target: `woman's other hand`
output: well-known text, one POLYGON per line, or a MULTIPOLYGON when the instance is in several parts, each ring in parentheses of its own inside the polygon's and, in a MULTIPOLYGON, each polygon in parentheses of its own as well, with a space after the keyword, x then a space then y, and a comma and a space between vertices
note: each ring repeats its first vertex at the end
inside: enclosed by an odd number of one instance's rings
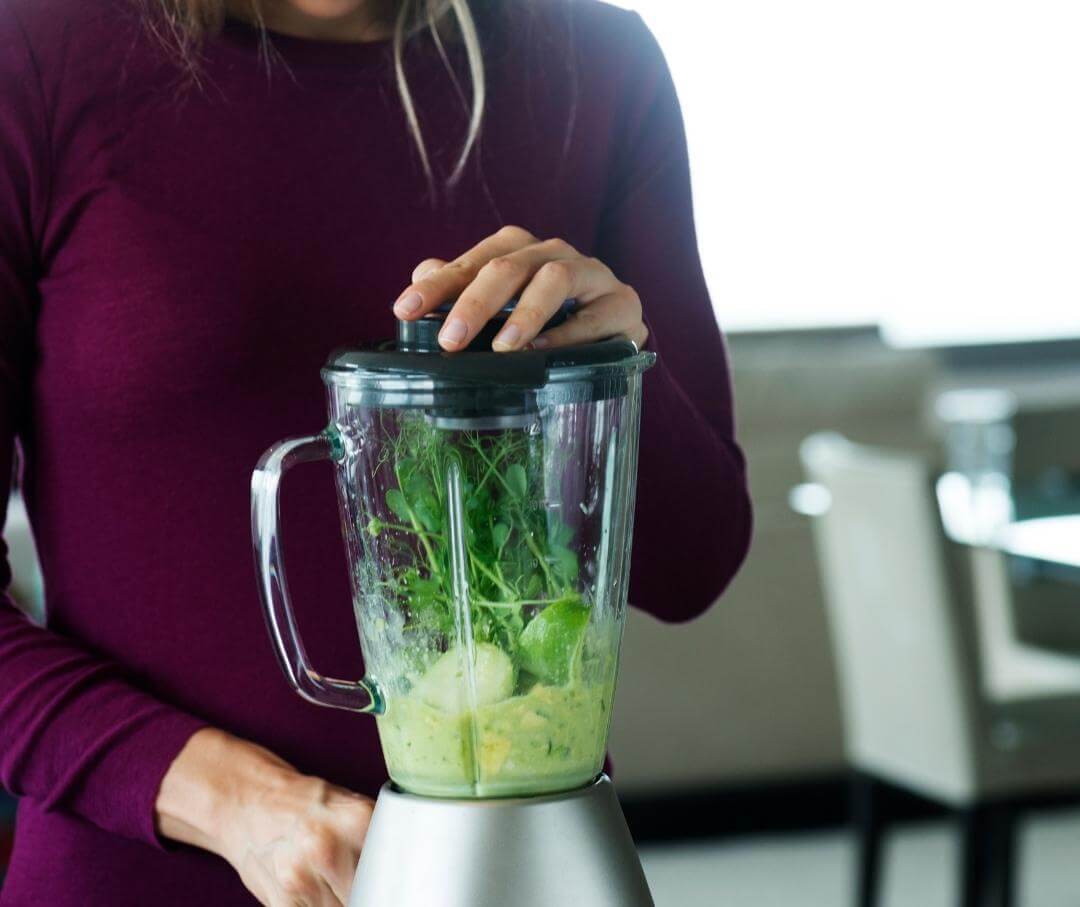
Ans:
POLYGON ((266 907, 342 907, 347 903, 353 877, 373 809, 373 801, 313 777, 302 775, 282 760, 262 748, 211 728, 197 732, 177 757, 164 778, 157 801, 158 827, 164 836, 217 853, 233 866, 250 892, 266 907))
POLYGON ((414 269, 412 281, 394 304, 394 315, 403 320, 416 320, 456 297, 439 336, 441 346, 451 353, 465 348, 490 318, 517 294, 520 301, 493 343, 495 351, 563 346, 623 335, 642 346, 649 335, 642 318, 642 303, 633 288, 621 282, 602 261, 582 255, 562 239, 539 240, 525 229, 507 225, 454 260, 426 259, 414 269), (562 325, 540 334, 542 328, 568 297, 576 300, 579 306, 562 325))

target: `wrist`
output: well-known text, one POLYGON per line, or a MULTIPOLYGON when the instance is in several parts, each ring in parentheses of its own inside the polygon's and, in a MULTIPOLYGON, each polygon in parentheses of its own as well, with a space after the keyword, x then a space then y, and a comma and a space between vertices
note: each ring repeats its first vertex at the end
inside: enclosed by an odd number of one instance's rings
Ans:
POLYGON ((178 755, 163 779, 156 803, 157 827, 163 836, 204 849, 227 858, 230 850, 230 831, 236 831, 238 814, 263 790, 282 782, 286 775, 294 775, 295 771, 283 761, 262 748, 214 728, 204 728, 194 734, 178 755))

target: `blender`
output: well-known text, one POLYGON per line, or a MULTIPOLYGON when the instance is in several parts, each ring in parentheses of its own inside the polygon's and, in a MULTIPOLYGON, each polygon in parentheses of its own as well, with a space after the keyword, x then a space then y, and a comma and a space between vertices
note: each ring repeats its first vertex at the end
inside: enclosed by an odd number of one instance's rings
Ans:
MULTIPOLYGON (((511 302, 462 353, 444 354, 436 340, 446 309, 415 322, 400 322, 396 340, 333 353, 321 373, 329 395, 330 423, 321 434, 282 441, 266 451, 252 478, 252 526, 261 596, 279 663, 295 691, 312 703, 374 715, 390 778, 378 797, 349 902, 358 907, 548 907, 552 904, 647 907, 653 903, 611 782, 603 769, 625 615, 635 492, 641 379, 656 357, 622 338, 551 350, 491 353, 490 341, 513 307, 511 302), (296 463, 333 460, 365 675, 361 680, 327 678, 309 662, 292 610, 279 541, 278 490, 283 474, 296 463)), ((569 302, 551 323, 567 317, 569 302)))

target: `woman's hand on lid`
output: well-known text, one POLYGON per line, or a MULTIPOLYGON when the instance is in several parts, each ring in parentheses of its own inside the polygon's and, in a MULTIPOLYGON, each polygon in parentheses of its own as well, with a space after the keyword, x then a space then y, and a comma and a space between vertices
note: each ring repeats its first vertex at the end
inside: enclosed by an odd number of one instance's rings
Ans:
POLYGON ((493 349, 500 352, 571 345, 624 335, 642 347, 649 335, 643 321, 641 301, 633 288, 621 282, 603 262, 581 254, 562 239, 540 240, 521 227, 506 226, 451 261, 431 258, 420 263, 413 272, 412 281, 394 304, 394 313, 401 320, 417 320, 448 301, 455 300, 438 338, 443 348, 451 353, 465 348, 489 320, 514 296, 520 297, 517 306, 493 342, 493 349), (567 298, 577 301, 577 307, 562 324, 540 333, 567 298))

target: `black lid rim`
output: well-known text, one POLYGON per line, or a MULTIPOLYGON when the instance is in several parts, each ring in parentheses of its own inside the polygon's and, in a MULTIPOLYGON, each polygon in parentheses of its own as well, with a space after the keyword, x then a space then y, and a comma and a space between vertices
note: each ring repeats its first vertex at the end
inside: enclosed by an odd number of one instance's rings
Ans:
POLYGON ((510 387, 537 388, 552 382, 594 379, 612 371, 626 370, 643 371, 655 362, 655 353, 640 351, 634 342, 622 336, 594 343, 544 350, 528 350, 513 352, 488 351, 461 353, 400 351, 392 340, 367 347, 347 347, 333 350, 322 370, 323 379, 329 384, 384 381, 435 382, 442 386, 460 385, 464 387, 491 384, 510 387))

